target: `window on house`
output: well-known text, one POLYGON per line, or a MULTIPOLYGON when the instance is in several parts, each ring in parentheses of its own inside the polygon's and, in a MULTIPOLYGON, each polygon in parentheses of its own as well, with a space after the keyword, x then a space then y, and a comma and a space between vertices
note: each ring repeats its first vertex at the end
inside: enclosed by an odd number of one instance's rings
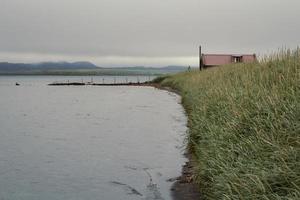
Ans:
POLYGON ((233 61, 234 63, 238 63, 242 62, 242 56, 235 56, 237 57, 233 57, 233 61))

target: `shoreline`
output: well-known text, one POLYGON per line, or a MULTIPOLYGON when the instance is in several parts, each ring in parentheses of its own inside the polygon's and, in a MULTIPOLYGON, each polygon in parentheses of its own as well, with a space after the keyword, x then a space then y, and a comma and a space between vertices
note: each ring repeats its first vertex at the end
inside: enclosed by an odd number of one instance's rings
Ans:
MULTIPOLYGON (((202 200, 201 196, 202 196, 198 185, 195 181, 194 176, 194 162, 192 157, 192 153, 186 148, 184 155, 187 159, 186 163, 182 166, 182 170, 180 176, 176 178, 171 188, 171 195, 173 199, 174 200, 202 200)), ((151 87, 152 86, 157 89, 164 90, 174 93, 182 97, 179 91, 170 87, 165 87, 158 83, 152 83, 151 87)), ((180 103, 182 105, 184 109, 185 110, 184 106, 180 103)))

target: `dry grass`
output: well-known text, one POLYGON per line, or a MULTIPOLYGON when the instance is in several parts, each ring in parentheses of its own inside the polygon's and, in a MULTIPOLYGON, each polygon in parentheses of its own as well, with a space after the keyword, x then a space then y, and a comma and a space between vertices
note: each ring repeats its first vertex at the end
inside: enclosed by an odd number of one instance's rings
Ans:
POLYGON ((189 129, 188 139, 189 147, 197 162, 195 177, 206 199, 300 199, 300 51, 299 49, 292 51, 288 50, 264 59, 261 63, 231 65, 199 71, 187 72, 159 79, 161 85, 175 88, 181 93, 183 104, 188 114, 189 119, 188 123, 189 129))

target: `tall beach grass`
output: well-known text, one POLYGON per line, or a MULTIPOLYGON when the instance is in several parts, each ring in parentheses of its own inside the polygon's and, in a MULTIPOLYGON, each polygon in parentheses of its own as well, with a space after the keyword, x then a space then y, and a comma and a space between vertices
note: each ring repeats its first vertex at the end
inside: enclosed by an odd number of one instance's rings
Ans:
POLYGON ((205 199, 263 199, 267 200, 280 199, 300 199, 300 50, 296 49, 283 51, 264 59, 260 63, 238 64, 212 68, 202 71, 192 71, 162 78, 156 80, 163 86, 170 87, 179 91, 182 96, 182 102, 187 112, 189 131, 188 135, 189 149, 196 163, 194 176, 205 199))

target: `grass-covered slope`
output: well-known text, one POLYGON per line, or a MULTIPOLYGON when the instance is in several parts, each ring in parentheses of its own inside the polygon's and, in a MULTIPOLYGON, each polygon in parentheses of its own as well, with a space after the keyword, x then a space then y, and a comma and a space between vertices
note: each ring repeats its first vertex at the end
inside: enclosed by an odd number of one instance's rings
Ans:
POLYGON ((172 87, 181 93, 183 104, 187 112, 189 119, 188 123, 189 129, 188 141, 190 150, 196 161, 195 177, 203 194, 206 199, 300 199, 300 53, 298 49, 297 51, 281 53, 260 63, 234 65, 208 69, 200 72, 196 71, 183 73, 159 79, 162 86, 172 87))

